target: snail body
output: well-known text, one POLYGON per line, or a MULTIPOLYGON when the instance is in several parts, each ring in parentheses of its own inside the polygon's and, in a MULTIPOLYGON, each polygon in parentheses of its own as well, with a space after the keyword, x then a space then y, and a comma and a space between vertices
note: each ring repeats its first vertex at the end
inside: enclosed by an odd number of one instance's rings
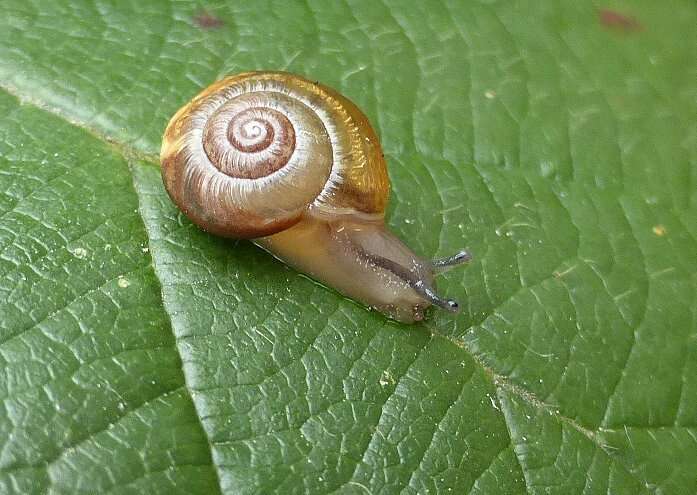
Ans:
POLYGON ((226 78, 211 85, 175 114, 165 131, 161 152, 162 175, 166 190, 177 206, 195 223, 205 230, 220 236, 249 239, 282 261, 346 295, 403 322, 423 320, 425 308, 433 303, 450 310, 457 310, 456 302, 438 298, 432 286, 435 271, 470 259, 464 251, 452 257, 434 262, 422 260, 384 227, 384 213, 389 195, 389 179, 379 140, 364 114, 349 100, 332 89, 292 74, 279 72, 249 72, 226 78))

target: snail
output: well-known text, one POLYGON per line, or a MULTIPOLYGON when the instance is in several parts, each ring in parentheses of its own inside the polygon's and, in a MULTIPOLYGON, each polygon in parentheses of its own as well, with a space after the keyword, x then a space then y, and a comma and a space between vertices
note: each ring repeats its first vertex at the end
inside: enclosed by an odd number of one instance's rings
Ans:
POLYGON ((425 308, 433 305, 455 312, 459 307, 455 301, 439 297, 434 288, 434 275, 452 266, 468 261, 471 257, 465 250, 444 259, 425 261, 385 228, 384 215, 390 188, 385 161, 378 138, 365 115, 350 100, 324 85, 285 72, 248 72, 225 78, 206 88, 172 117, 165 131, 160 155, 164 185, 173 202, 197 225, 208 232, 225 237, 249 239, 285 263, 344 294, 399 321, 408 323, 423 320, 425 308))

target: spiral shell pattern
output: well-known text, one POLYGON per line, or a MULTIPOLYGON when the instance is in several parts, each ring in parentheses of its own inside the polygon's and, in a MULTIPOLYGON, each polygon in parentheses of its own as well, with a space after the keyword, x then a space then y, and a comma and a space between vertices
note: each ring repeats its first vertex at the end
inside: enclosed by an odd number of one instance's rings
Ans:
POLYGON ((176 204, 196 223, 208 231, 230 237, 255 238, 272 234, 295 224, 309 208, 354 211, 382 214, 389 189, 385 167, 377 138, 361 112, 347 99, 327 88, 290 74, 262 72, 241 74, 216 83, 202 92, 172 118, 165 133, 161 154, 162 172, 166 189, 176 204))
POLYGON ((282 112, 263 107, 237 108, 243 106, 239 100, 233 104, 224 106, 212 116, 205 126, 203 137, 203 147, 212 165, 228 176, 249 179, 257 179, 271 174, 286 165, 295 149, 295 132, 292 124, 282 112))

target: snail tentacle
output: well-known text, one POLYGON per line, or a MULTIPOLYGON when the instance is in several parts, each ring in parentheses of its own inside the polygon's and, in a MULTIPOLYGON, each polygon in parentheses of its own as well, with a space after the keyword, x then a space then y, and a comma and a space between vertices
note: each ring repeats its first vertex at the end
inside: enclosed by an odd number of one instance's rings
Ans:
POLYGON ((465 250, 461 250, 453 255, 443 258, 439 258, 431 260, 431 264, 435 271, 441 273, 453 267, 470 262, 472 259, 472 255, 469 251, 465 250))

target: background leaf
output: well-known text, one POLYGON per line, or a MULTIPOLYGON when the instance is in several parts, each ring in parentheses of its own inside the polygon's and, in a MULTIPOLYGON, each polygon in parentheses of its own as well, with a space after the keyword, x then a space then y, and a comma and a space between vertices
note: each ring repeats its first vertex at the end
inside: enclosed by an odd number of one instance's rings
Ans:
POLYGON ((688 494, 697 491, 697 134, 697 7, 689 0, 617 2, 438 1, 96 2, 5 1, 0 24, 0 401, 0 493, 539 493, 688 494), (465 303, 457 319, 439 312, 417 327, 395 324, 289 270, 250 244, 211 237, 199 231, 173 207, 163 189, 157 165, 160 135, 173 112, 203 87, 223 75, 253 69, 288 69, 339 89, 366 111, 381 136, 394 186, 388 217, 391 228, 424 256, 448 254, 466 245, 476 254, 470 267, 443 276, 441 290, 465 303))

